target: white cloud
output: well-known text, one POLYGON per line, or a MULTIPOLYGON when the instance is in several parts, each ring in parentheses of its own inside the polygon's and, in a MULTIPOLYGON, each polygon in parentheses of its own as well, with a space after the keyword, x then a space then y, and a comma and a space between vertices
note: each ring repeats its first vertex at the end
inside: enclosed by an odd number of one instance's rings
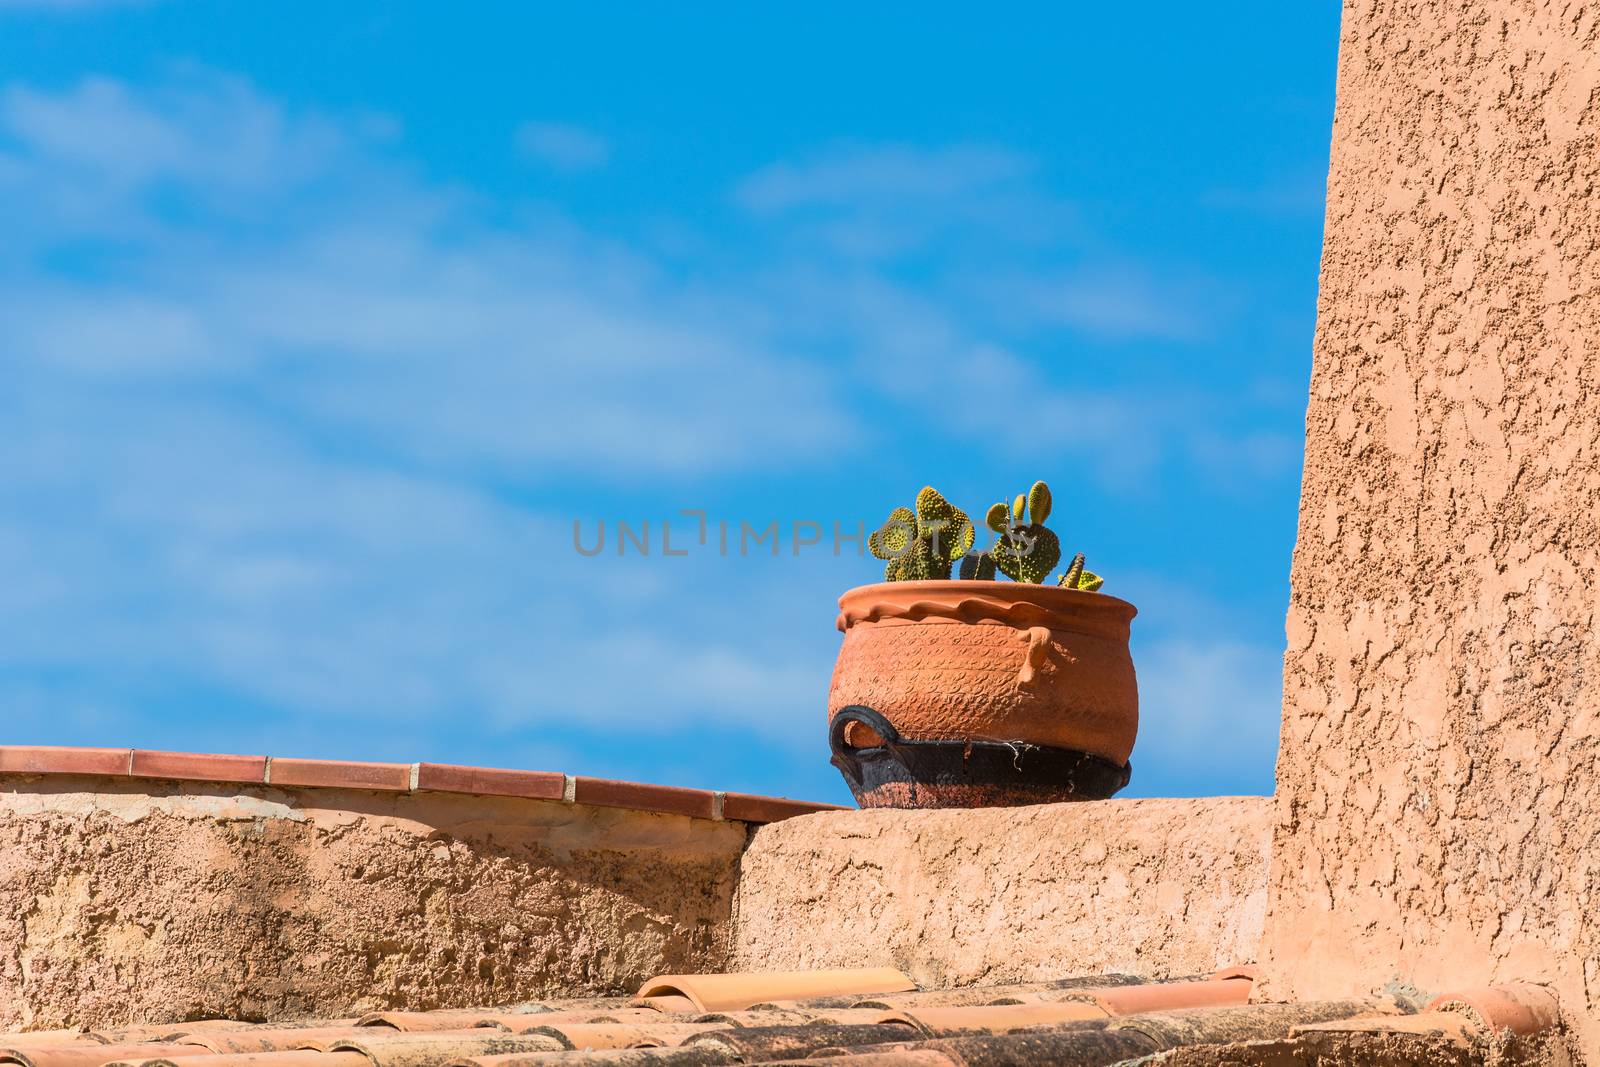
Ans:
POLYGON ((934 201, 944 203, 1012 183, 1031 170, 1027 158, 1007 150, 969 144, 928 150, 905 145, 872 145, 840 148, 802 163, 777 163, 748 176, 736 190, 736 199, 748 209, 764 212, 778 212, 811 207, 834 207, 876 202, 934 201))
POLYGON ((1193 339, 1207 330, 1205 308, 1216 306, 1196 284, 1155 278, 1149 271, 1123 265, 1103 265, 1055 275, 1012 277, 991 282, 988 287, 991 300, 1008 308, 1011 314, 1032 320, 1035 324, 1071 326, 1093 335, 1115 338, 1193 339))
POLYGON ((0 107, 0 130, 18 145, 9 186, 20 195, 40 194, 47 214, 30 225, 40 246, 66 231, 120 232, 143 264, 132 276, 87 284, 27 274, 0 296, 18 357, 61 374, 192 376, 274 396, 304 417, 367 435, 381 449, 436 463, 495 467, 535 479, 550 468, 688 473, 812 463, 835 449, 852 422, 819 369, 779 352, 735 300, 684 292, 638 256, 554 227, 514 232, 490 229, 430 190, 416 187, 352 132, 321 116, 291 116, 247 87, 225 78, 192 92, 137 94, 117 83, 95 79, 61 95, 12 88, 0 107), (160 183, 203 198, 229 194, 213 214, 188 225, 163 216, 145 193, 160 183), (315 182, 265 233, 254 232, 253 203, 315 182))
POLYGON ((734 189, 734 201, 753 219, 773 228, 771 236, 780 243, 862 262, 889 260, 941 244, 963 258, 982 258, 999 243, 1014 251, 1054 240, 1070 228, 1071 206, 1042 193, 1033 180, 1033 164, 1030 158, 1006 149, 981 145, 930 147, 890 145, 840 145, 805 159, 775 163, 748 176, 734 189))
POLYGON ((330 165, 345 136, 323 119, 299 116, 292 123, 279 106, 236 79, 210 75, 183 87, 152 93, 134 93, 123 82, 90 77, 65 94, 46 93, 20 86, 9 86, 0 97, 0 124, 32 165, 69 180, 93 179, 105 187, 142 185, 161 180, 178 180, 192 190, 230 193, 289 190, 313 171, 330 165))
POLYGON ((526 156, 554 169, 565 172, 582 172, 604 167, 611 159, 610 141, 593 131, 576 126, 549 122, 526 122, 517 129, 515 137, 517 147, 526 156))

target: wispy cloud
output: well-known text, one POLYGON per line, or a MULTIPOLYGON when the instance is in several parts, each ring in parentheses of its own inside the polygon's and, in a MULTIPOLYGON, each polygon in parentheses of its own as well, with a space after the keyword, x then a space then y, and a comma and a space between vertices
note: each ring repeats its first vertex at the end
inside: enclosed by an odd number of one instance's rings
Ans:
POLYGON ((58 97, 15 88, 2 97, 0 128, 16 147, 0 189, 45 211, 23 227, 43 247, 83 229, 128 240, 115 258, 140 265, 89 281, 30 271, 0 297, 15 340, 12 355, 58 374, 155 375, 175 389, 185 377, 271 396, 304 419, 366 435, 373 447, 421 460, 513 471, 538 480, 542 470, 702 471, 816 461, 842 436, 850 419, 818 370, 775 350, 770 339, 738 325, 749 318, 739 309, 688 297, 646 260, 566 231, 495 231, 384 163, 359 134, 318 115, 291 117, 247 87, 224 79, 200 92, 141 96, 114 82, 94 80, 58 97), (264 231, 253 227, 261 198, 281 200, 298 184, 305 192, 264 231), (173 217, 159 207, 173 190, 212 208, 199 218, 173 217))
POLYGON ((736 189, 737 200, 748 209, 764 212, 790 211, 804 208, 854 206, 870 202, 930 201, 945 204, 957 198, 981 193, 1014 182, 1032 169, 1026 157, 1004 149, 971 145, 926 150, 904 145, 875 145, 839 148, 804 162, 774 164, 745 178, 736 189))
POLYGON ((1070 223, 1071 206, 1041 193, 1033 183, 1034 164, 1027 156, 1002 148, 983 145, 918 146, 889 144, 885 145, 838 145, 803 159, 775 163, 746 177, 734 189, 734 202, 758 221, 782 228, 777 237, 798 246, 810 245, 858 261, 886 260, 922 251, 940 242, 963 245, 969 255, 980 254, 998 240, 1024 246, 1053 238, 1070 223))
POLYGON ((1159 276, 1153 271, 1123 263, 1108 263, 1093 267, 986 279, 980 286, 999 313, 1033 326, 1065 326, 1099 337, 1191 340, 1207 332, 1216 309, 1215 294, 1204 291, 1217 287, 1190 280, 1159 276))
POLYGON ((611 147, 608 140, 595 132, 578 126, 548 122, 527 122, 518 128, 515 137, 517 148, 527 157, 559 171, 578 172, 598 169, 606 165, 611 158, 611 147))
POLYGON ((209 74, 202 84, 136 94, 120 81, 91 77, 64 94, 50 94, 19 85, 0 93, 0 125, 32 167, 81 183, 94 182, 105 188, 131 188, 165 180, 178 181, 195 193, 209 189, 228 194, 263 190, 286 191, 314 172, 328 169, 345 138, 333 125, 315 116, 301 116, 291 122, 280 107, 237 80, 209 74))

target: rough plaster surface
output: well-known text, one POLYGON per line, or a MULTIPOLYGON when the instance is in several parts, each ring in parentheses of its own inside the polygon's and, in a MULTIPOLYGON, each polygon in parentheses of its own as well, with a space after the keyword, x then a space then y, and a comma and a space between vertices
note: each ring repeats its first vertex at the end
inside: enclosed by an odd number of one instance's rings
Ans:
POLYGON ((976 810, 830 812, 804 816, 757 829, 741 863, 733 951, 734 964, 748 969, 896 965, 924 985, 959 985, 1122 971, 1151 976, 1200 973, 1255 960, 1264 914, 1271 813, 1270 798, 1232 797, 1197 800, 1129 800, 976 810))
POLYGON ((1600 563, 1600 160, 1600 4, 1563 0, 1346 0, 1300 524, 1293 569, 1272 890, 1265 945, 1270 995, 1325 996, 1362 991, 1396 977, 1427 990, 1515 979, 1552 984, 1592 1060, 1600 1060, 1595 998, 1600 997, 1600 646, 1593 638, 1600 563))
POLYGON ((141 782, 120 792, 102 781, 67 784, 0 779, 0 1028, 106 1025, 212 1016, 265 1019, 302 1015, 338 1016, 391 1007, 481 1006, 555 995, 630 992, 654 973, 723 967, 737 858, 747 839, 744 825, 530 800, 239 787, 214 790, 141 782))

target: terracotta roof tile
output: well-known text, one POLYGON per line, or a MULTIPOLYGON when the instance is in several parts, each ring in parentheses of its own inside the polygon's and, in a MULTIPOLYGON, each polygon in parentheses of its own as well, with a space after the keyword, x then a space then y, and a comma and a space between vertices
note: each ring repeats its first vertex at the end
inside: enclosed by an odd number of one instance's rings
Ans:
POLYGON ((1409 1015, 1373 1015, 1297 1026, 1290 1032, 1294 1035, 1313 1033, 1344 1033, 1405 1034, 1426 1037, 1436 1037, 1454 1044, 1466 1045, 1475 1036, 1483 1032, 1475 1020, 1465 1013, 1439 1011, 1426 1011, 1409 1015))
POLYGON ((557 800, 563 800, 566 778, 563 773, 485 768, 423 762, 417 765, 416 789, 497 796, 505 796, 557 800))
POLYGON ((777 822, 789 818, 821 811, 847 810, 834 805, 823 805, 784 798, 776 798, 740 793, 724 793, 722 805, 722 815, 725 819, 765 823, 777 822))
POLYGON ((407 791, 411 788, 412 766, 407 764, 286 758, 272 758, 267 769, 267 780, 271 785, 302 786, 387 791, 407 791))
POLYGON ((839 1000, 850 1006, 916 1008, 1014 1004, 1042 1002, 1047 996, 1073 990, 1096 990, 1121 986, 1146 984, 1134 977, 1118 973, 1080 978, 989 986, 974 986, 862 997, 826 998, 800 1001, 798 1006, 805 1007, 839 1000))
POLYGON ((184 780, 196 780, 218 782, 259 783, 265 782, 267 759, 262 756, 180 753, 134 749, 131 754, 130 771, 132 776, 184 780))
POLYGON ((521 1022, 514 1023, 507 1019, 507 1029, 514 1033, 529 1033, 543 1026, 566 1024, 643 1024, 683 1021, 672 1013, 667 1013, 647 1007, 629 1007, 601 1011, 591 1010, 578 1010, 560 1011, 523 1016, 521 1022))
POLYGON ((538 1019, 544 1013, 499 1013, 487 1010, 437 1010, 425 1012, 390 1011, 370 1013, 357 1020, 360 1027, 385 1027, 406 1032, 430 1032, 469 1029, 487 1025, 504 1029, 515 1029, 504 1025, 496 1018, 502 1014, 513 1015, 520 1020, 538 1019))
POLYGON ((715 796, 711 791, 600 779, 579 776, 575 780, 574 802, 582 804, 625 808, 710 819, 715 817, 715 796))
POLYGON ((80 1030, 57 1029, 51 1030, 0 1033, 0 1049, 50 1046, 81 1041, 96 1041, 93 1036, 80 1030))
POLYGON ((1066 1001, 1058 1003, 994 1006, 940 1007, 907 1010, 906 1014, 910 1020, 928 1033, 969 1030, 1002 1032, 1030 1027, 1109 1018, 1108 1012, 1097 1004, 1086 1001, 1066 1001))
POLYGON ((1253 984, 1248 978, 1229 978, 1218 980, 1160 983, 1077 990, 1039 995, 1041 1001, 1091 1002, 1111 1016, 1189 1008, 1204 1008, 1242 1005, 1248 1002, 1253 984))
POLYGON ((548 1035, 562 1042, 566 1048, 574 1050, 610 1050, 630 1048, 674 1046, 695 1035, 726 1027, 720 1023, 672 1022, 659 1020, 649 1023, 562 1023, 541 1027, 529 1032, 534 1035, 548 1035))
POLYGON ((1467 988, 1436 997, 1426 1006, 1429 1011, 1457 1012, 1471 1016, 1484 1030, 1497 1031, 1508 1029, 1519 1035, 1530 1035, 1557 1025, 1560 1017, 1558 1004, 1553 994, 1542 986, 1519 983, 1500 986, 1467 988))
POLYGON ((921 1035, 913 1028, 902 1025, 861 1025, 812 1023, 795 1026, 778 1026, 723 1029, 694 1036, 684 1041, 682 1049, 720 1049, 732 1054, 733 1063, 761 1063, 809 1055, 828 1048, 878 1045, 915 1039, 921 1035))
POLYGON ((380 791, 457 793, 572 802, 702 818, 760 823, 839 808, 790 800, 585 777, 575 778, 558 772, 487 768, 431 763, 406 764, 104 748, 0 745, 0 774, 63 775, 157 779, 246 785, 263 784, 295 788, 336 788, 380 791))
POLYGON ((347 1024, 340 1026, 283 1028, 267 1025, 251 1027, 236 1031, 191 1033, 175 1039, 178 1044, 200 1046, 215 1054, 242 1054, 305 1050, 327 1051, 334 1042, 348 1038, 358 1033, 355 1026, 347 1024))
MULTIPOLYGON (((795 1061, 818 1055, 844 1055, 853 1067, 883 1064, 1105 1062, 1194 1045, 1224 1045, 1242 1041, 1313 1042, 1335 1034, 1341 1040, 1416 1038, 1419 1049, 1467 1048, 1473 1034, 1506 1027, 1523 1034, 1556 1023, 1549 991, 1529 985, 1466 990, 1437 999, 1438 1008, 1420 1015, 1388 1014, 1393 1005, 1373 1000, 1243 1004, 1253 983, 1249 977, 1126 985, 1084 986, 1094 978, 1030 984, 1056 996, 1020 1004, 925 1005, 911 1008, 748 1008, 700 1013, 695 1009, 718 1004, 741 1004, 762 997, 800 1003, 799 997, 851 996, 842 989, 900 989, 886 996, 929 996, 954 990, 909 994, 910 980, 889 968, 858 970, 664 976, 644 985, 640 992, 685 1011, 675 1014, 626 1005, 618 998, 556 1000, 523 1007, 529 1010, 491 1009, 373 1013, 354 1026, 351 1019, 253 1025, 222 1020, 130 1028, 123 1034, 170 1034, 165 1040, 106 1044, 80 1032, 0 1035, 0 1059, 30 1067, 316 1067, 532 1067, 549 1063, 620 1062, 618 1049, 650 1047, 682 1048, 650 1061, 701 1065, 795 1061), (583 1049, 610 1055, 587 1061, 576 1057, 583 1049), (1218 1001, 1223 1006, 1181 1007, 1199 1000, 1218 1001)), ((994 999, 1015 986, 992 986, 975 991, 978 1000, 994 999)))
POLYGON ((660 1013, 692 1013, 706 1010, 689 997, 678 994, 644 997, 634 1000, 634 1004, 654 1010, 660 1013))
POLYGON ((441 1063, 461 1058, 522 1053, 564 1051, 563 1043, 548 1035, 515 1035, 491 1029, 413 1033, 403 1033, 376 1027, 367 1027, 358 1036, 336 1042, 331 1051, 356 1051, 364 1054, 374 1067, 436 1067, 441 1063))
POLYGON ((75 1041, 58 1045, 27 1048, 0 1048, 0 1062, 12 1062, 28 1067, 96 1067, 112 1061, 143 1060, 159 1056, 181 1058, 204 1055, 208 1051, 202 1048, 153 1042, 138 1044, 107 1045, 94 1042, 75 1041))
MULTIPOLYGON (((914 1048, 892 1048, 870 1051, 854 1051, 849 1056, 837 1057, 845 1067, 966 1067, 950 1055, 933 1048, 918 1047, 914 1048)), ((825 1051, 805 1060, 789 1061, 790 1065, 804 1064, 808 1067, 816 1067, 819 1059, 826 1063, 836 1058, 825 1051)), ((770 1067, 786 1067, 785 1061, 773 1061, 770 1067)))
POLYGON ((688 998, 700 1011, 738 1010, 762 1002, 823 995, 889 993, 915 989, 916 985, 908 976, 892 968, 859 968, 794 972, 761 972, 718 974, 663 975, 647 981, 638 992, 641 999, 677 996, 688 998))
POLYGON ((0 773, 19 773, 122 776, 129 773, 132 749, 43 746, 0 746, 0 773))
POLYGON ((799 1025, 816 1022, 825 1022, 846 1025, 875 1025, 892 1022, 910 1026, 915 1025, 906 1013, 890 1009, 826 1009, 810 1010, 776 1009, 756 1007, 746 1010, 694 1014, 691 1021, 717 1023, 725 1026, 758 1027, 781 1025, 799 1025))
MULTIPOLYGON (((263 1053, 219 1054, 185 1057, 181 1061, 184 1067, 372 1067, 370 1060, 359 1052, 332 1052, 303 1050, 263 1053)), ((176 1067, 161 1058, 139 1061, 122 1061, 115 1067, 176 1067)))

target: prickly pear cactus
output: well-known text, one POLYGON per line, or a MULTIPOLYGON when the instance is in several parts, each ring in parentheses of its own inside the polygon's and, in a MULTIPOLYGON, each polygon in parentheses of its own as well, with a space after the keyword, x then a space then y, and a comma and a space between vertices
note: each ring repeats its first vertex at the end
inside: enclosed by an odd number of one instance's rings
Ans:
POLYGON ((902 507, 896 508, 883 526, 869 537, 868 546, 873 555, 886 561, 885 581, 934 580, 949 579, 954 562, 968 554, 975 540, 975 531, 967 514, 949 502, 929 485, 918 494, 915 511, 902 507))
MULTIPOLYGON (((1052 512, 1052 495, 1046 483, 1038 480, 1027 493, 1018 494, 1010 503, 996 502, 985 514, 985 525, 998 536, 988 550, 973 552, 976 532, 967 514, 929 486, 918 494, 914 508, 897 507, 883 526, 869 537, 868 545, 874 556, 886 561, 885 580, 894 581, 950 579, 953 565, 959 560, 959 577, 964 580, 996 580, 1001 573, 1015 581, 1041 585, 1062 558, 1059 537, 1044 525, 1052 512)), ((1076 554, 1056 582, 1060 587, 1097 592, 1104 584, 1100 577, 1084 568, 1084 554, 1076 554)))
POLYGON ((973 546, 975 534, 971 521, 964 511, 950 503, 929 485, 919 493, 916 502, 919 540, 928 541, 933 559, 944 562, 947 577, 950 564, 964 556, 973 546))
MULTIPOLYGON (((1005 524, 1002 534, 988 551, 997 569, 1015 581, 1042 584, 1060 560, 1061 550, 1058 537, 1043 525, 1051 509, 1051 495, 1046 484, 1040 480, 1028 493, 1017 495, 1010 508, 1009 521, 1005 524)), ((993 529, 997 518, 1004 513, 1005 504, 998 503, 989 509, 985 519, 993 529)))

